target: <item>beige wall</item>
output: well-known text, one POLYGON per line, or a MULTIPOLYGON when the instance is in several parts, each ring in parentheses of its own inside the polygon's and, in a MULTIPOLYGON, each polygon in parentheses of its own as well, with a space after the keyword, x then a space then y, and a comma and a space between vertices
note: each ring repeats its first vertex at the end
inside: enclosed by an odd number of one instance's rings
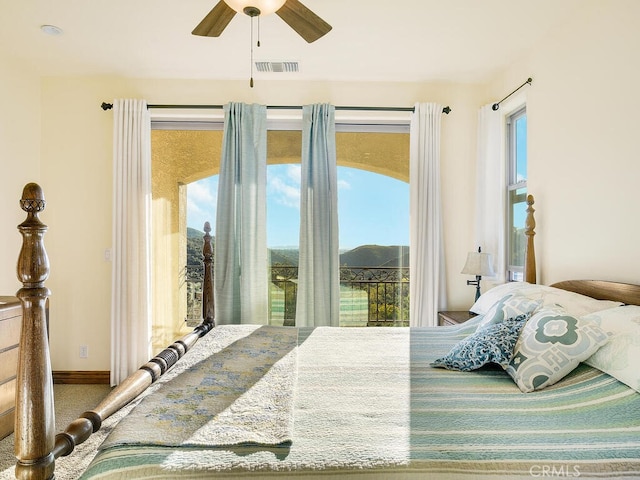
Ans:
MULTIPOLYGON (((104 250, 111 246, 111 113, 100 110, 100 102, 122 97, 144 98, 151 103, 197 103, 222 104, 232 100, 270 104, 300 104, 325 101, 338 105, 412 105, 418 101, 433 101, 452 106, 453 112, 442 120, 442 198, 445 220, 447 287, 450 308, 467 309, 474 294, 459 272, 473 243, 473 191, 475 179, 476 117, 479 106, 501 98, 530 75, 535 80, 528 92, 529 129, 529 186, 536 199, 540 281, 547 283, 564 278, 613 278, 640 283, 640 253, 633 240, 639 235, 634 193, 640 176, 637 148, 640 71, 635 60, 640 42, 640 34, 631 21, 640 17, 640 2, 617 0, 613 9, 608 2, 586 2, 583 12, 556 31, 513 67, 484 86, 407 83, 394 84, 258 82, 252 90, 243 82, 140 80, 109 78, 43 78, 40 84, 34 77, 0 61, 0 86, 9 86, 0 90, 3 107, 0 111, 0 154, 5 167, 8 158, 22 157, 26 162, 2 180, 1 198, 11 211, 25 180, 40 179, 49 203, 42 220, 50 226, 45 242, 51 259, 51 347, 54 370, 104 370, 109 368, 109 321, 110 265, 104 258, 104 250), (89 359, 79 360, 78 347, 82 344, 89 346, 89 359), (33 135, 33 122, 41 124, 41 135, 33 135)), ((17 242, 11 240, 10 253, 0 252, 4 267, 0 282, 12 289, 17 242)), ((21 215, 1 211, 10 234, 21 215)))
POLYGON ((16 264, 21 244, 21 237, 16 228, 26 217, 19 206, 23 186, 30 181, 40 182, 41 108, 40 82, 35 76, 15 63, 0 56, 0 224, 2 228, 0 241, 0 295, 14 295, 20 286, 16 274, 16 264))
POLYGON ((635 0, 586 2, 580 14, 567 21, 563 28, 553 32, 528 56, 495 81, 487 100, 498 98, 531 76, 534 82, 528 90, 529 166, 529 191, 536 197, 537 234, 535 238, 538 257, 539 282, 547 284, 569 278, 592 278, 640 283, 640 251, 637 240, 640 234, 638 219, 637 193, 640 183, 640 151, 637 140, 640 130, 640 64, 637 60, 640 47, 640 30, 636 27, 640 14, 640 3, 635 0))

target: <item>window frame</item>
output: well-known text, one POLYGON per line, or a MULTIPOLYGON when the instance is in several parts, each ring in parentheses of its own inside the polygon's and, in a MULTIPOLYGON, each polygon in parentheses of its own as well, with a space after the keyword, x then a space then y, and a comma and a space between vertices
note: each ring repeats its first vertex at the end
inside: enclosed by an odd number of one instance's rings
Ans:
MULTIPOLYGON (((515 265, 513 261, 512 251, 514 238, 512 234, 514 224, 513 205, 519 203, 526 203, 527 191, 527 183, 528 171, 524 180, 518 180, 517 161, 517 143, 518 137, 516 125, 517 121, 522 118, 527 116, 526 104, 522 104, 509 113, 505 115, 505 122, 506 132, 505 136, 506 144, 507 180, 506 191, 506 220, 505 224, 506 250, 506 262, 505 260, 507 281, 524 281, 524 265, 515 265), (517 193, 519 190, 523 190, 523 192, 517 193)), ((525 133, 528 140, 528 124, 525 133)), ((523 240, 523 249, 526 244, 523 240)), ((527 159, 527 171, 528 169, 528 157, 527 159)))
MULTIPOLYGON (((346 132, 359 133, 377 133, 410 134, 411 114, 405 111, 357 111, 345 110, 336 112, 336 133, 346 132)), ((151 110, 151 130, 224 130, 224 113, 220 108, 210 111, 151 110)), ((282 130, 302 130, 302 109, 296 109, 288 110, 282 109, 267 110, 267 131, 282 130)), ((186 294, 180 297, 180 288, 168 290, 175 293, 173 308, 178 310, 178 317, 185 317, 185 326, 187 315, 186 294), (181 304, 184 296, 184 306, 181 304)), ((183 265, 180 257, 183 249, 170 245, 171 251, 171 260, 168 268, 173 270, 174 264, 183 265)), ((179 183, 179 195, 186 203, 186 183, 179 183)), ((180 226, 180 233, 184 228, 184 234, 178 237, 186 239, 186 217, 185 224, 180 226)), ((370 170, 374 173, 378 173, 408 182, 409 180, 370 170)), ((176 317, 172 312, 169 319, 176 317)), ((160 344, 165 345, 165 341, 161 339, 160 344)), ((164 324, 158 324, 160 328, 164 328, 164 324)))

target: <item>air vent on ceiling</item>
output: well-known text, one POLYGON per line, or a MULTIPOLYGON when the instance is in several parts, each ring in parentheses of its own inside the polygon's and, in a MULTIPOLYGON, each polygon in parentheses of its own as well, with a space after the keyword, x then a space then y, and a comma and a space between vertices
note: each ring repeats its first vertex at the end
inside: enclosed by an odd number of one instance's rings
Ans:
POLYGON ((297 72, 299 71, 299 67, 298 62, 294 61, 275 62, 257 61, 255 62, 256 70, 259 72, 282 72, 286 73, 297 72))

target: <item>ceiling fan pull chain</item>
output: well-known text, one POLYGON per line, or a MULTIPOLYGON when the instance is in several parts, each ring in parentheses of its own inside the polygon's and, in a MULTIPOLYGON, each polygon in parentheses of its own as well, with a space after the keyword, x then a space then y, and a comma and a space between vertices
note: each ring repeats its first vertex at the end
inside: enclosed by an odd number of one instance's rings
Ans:
POLYGON ((253 25, 254 18, 255 17, 251 16, 250 27, 250 88, 253 88, 254 84, 253 75, 253 25))
POLYGON ((258 16, 257 19, 257 47, 260 47, 260 16, 258 16))

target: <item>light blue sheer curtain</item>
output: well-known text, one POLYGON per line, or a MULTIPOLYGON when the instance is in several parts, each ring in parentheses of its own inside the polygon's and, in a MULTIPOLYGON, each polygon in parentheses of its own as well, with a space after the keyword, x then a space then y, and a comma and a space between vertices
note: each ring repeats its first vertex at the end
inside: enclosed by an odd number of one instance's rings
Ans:
POLYGON ((415 105, 415 110, 411 120, 410 137, 410 267, 411 274, 410 291, 410 326, 437 326, 437 311, 445 308, 446 304, 444 249, 440 193, 440 145, 442 106, 434 103, 420 103, 415 105))
POLYGON ((339 326, 339 247, 337 201, 337 176, 335 134, 335 107, 327 104, 317 104, 303 106, 302 154, 301 159, 301 204, 300 249, 296 314, 296 326, 339 326))
POLYGON ((254 324, 268 324, 268 294, 266 221, 266 106, 253 104, 231 103, 224 106, 225 120, 217 202, 214 275, 215 281, 216 324, 252 323, 254 324))

